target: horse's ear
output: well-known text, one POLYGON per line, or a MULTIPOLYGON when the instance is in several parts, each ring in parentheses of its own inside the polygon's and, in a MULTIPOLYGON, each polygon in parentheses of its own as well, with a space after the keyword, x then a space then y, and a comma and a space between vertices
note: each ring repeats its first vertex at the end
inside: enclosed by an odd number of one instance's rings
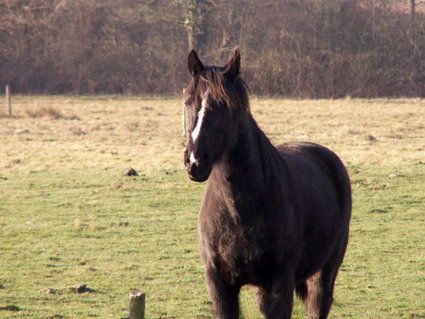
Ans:
POLYGON ((229 60, 224 67, 224 69, 223 74, 227 77, 232 80, 236 78, 239 75, 240 71, 240 52, 238 48, 236 48, 234 52, 232 57, 229 60))
POLYGON ((203 64, 202 63, 198 57, 195 51, 196 50, 191 50, 188 57, 188 67, 189 71, 192 76, 195 76, 201 72, 204 68, 203 64))

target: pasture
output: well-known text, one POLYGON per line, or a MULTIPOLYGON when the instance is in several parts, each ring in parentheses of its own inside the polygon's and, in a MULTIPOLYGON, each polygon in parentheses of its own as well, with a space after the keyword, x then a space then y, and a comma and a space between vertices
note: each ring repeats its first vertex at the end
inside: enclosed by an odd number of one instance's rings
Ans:
MULTIPOLYGON (((183 151, 187 140, 182 135, 182 100, 178 98, 167 99, 112 96, 88 97, 53 96, 17 96, 12 98, 14 117, 0 113, 0 318, 126 318, 128 314, 128 296, 130 289, 146 291, 146 318, 211 318, 211 305, 198 252, 196 226, 204 185, 188 181, 183 164, 183 151), (133 167, 140 176, 124 176, 133 167)), ((252 112, 260 126, 274 143, 292 140, 306 140, 323 144, 336 152, 348 167, 353 189, 353 211, 349 246, 335 286, 335 301, 329 318, 425 318, 425 101, 416 99, 378 100, 349 99, 333 100, 296 100, 251 98, 252 112)), ((259 319, 252 288, 244 288, 241 299, 245 319, 259 319)), ((292 318, 306 318, 304 307, 297 301, 292 318)))

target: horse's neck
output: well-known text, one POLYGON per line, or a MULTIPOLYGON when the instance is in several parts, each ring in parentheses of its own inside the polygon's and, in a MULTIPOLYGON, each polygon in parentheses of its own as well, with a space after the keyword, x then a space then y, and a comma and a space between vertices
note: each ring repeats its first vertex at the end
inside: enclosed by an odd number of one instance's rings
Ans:
POLYGON ((271 143, 262 130, 258 126, 254 119, 250 116, 250 124, 248 129, 245 134, 248 148, 247 152, 249 157, 247 157, 253 170, 252 172, 262 181, 267 185, 272 177, 277 175, 281 167, 283 162, 282 158, 276 149, 271 143))
POLYGON ((221 161, 217 166, 222 182, 227 181, 226 187, 231 187, 233 192, 249 192, 260 195, 265 192, 270 186, 271 179, 275 178, 279 175, 277 171, 280 170, 279 166, 283 161, 278 152, 273 146, 265 135, 260 129, 250 114, 248 120, 241 126, 237 143, 234 149, 224 156, 221 161))

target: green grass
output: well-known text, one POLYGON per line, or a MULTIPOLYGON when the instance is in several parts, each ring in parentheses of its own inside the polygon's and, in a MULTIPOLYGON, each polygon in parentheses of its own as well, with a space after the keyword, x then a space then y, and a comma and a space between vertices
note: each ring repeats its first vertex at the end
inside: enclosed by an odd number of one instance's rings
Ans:
MULTIPOLYGON (((146 317, 211 318, 212 309, 205 283, 203 266, 198 255, 196 230, 198 214, 204 186, 188 181, 182 162, 185 139, 181 133, 181 100, 114 96, 96 97, 34 97, 18 96, 13 99, 14 117, 1 116, 0 124, 0 318, 124 318, 128 316, 128 296, 131 289, 146 291, 146 317), (141 176, 128 177, 123 174, 132 166, 141 176), (76 287, 85 284, 92 290, 79 294, 76 287)), ((425 192, 424 188, 425 174, 425 100, 326 100, 304 101, 253 98, 252 104, 253 113, 258 122, 274 142, 293 140, 311 140, 328 146, 339 154, 348 167, 353 187, 353 212, 350 241, 345 260, 337 279, 334 305, 329 318, 425 318, 425 192)), ((252 288, 245 288, 241 296, 244 319, 259 319, 252 288)), ((304 307, 297 300, 292 318, 306 318, 304 307)))

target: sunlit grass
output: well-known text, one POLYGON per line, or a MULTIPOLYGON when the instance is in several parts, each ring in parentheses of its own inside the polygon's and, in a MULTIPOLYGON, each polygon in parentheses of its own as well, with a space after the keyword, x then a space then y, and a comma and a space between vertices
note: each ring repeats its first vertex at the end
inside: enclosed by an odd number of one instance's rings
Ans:
MULTIPOLYGON (((211 318, 211 305, 198 252, 196 230, 198 213, 204 186, 188 181, 182 162, 185 140, 181 132, 182 100, 115 96, 95 97, 37 97, 15 96, 13 100, 13 117, 0 117, 0 318, 119 318, 128 316, 128 294, 131 289, 141 289, 147 292, 146 317, 211 318), (26 110, 39 110, 44 108, 53 110, 61 116, 31 116, 26 110), (74 287, 85 284, 94 291, 79 294, 74 287), (140 176, 123 176, 131 166, 140 176)), ((336 151, 347 165, 351 177, 353 190, 353 212, 350 241, 344 263, 337 278, 335 301, 329 318, 425 318, 423 291, 425 284, 424 220, 425 202, 424 182, 425 178, 425 102, 421 100, 363 100, 359 99, 299 101, 293 100, 252 98, 252 111, 259 124, 275 143, 293 140, 310 140, 327 146, 336 151)), ((255 319, 259 317, 252 288, 245 288, 240 298, 245 319, 255 319)), ((303 305, 296 301, 293 318, 307 318, 303 305)))

